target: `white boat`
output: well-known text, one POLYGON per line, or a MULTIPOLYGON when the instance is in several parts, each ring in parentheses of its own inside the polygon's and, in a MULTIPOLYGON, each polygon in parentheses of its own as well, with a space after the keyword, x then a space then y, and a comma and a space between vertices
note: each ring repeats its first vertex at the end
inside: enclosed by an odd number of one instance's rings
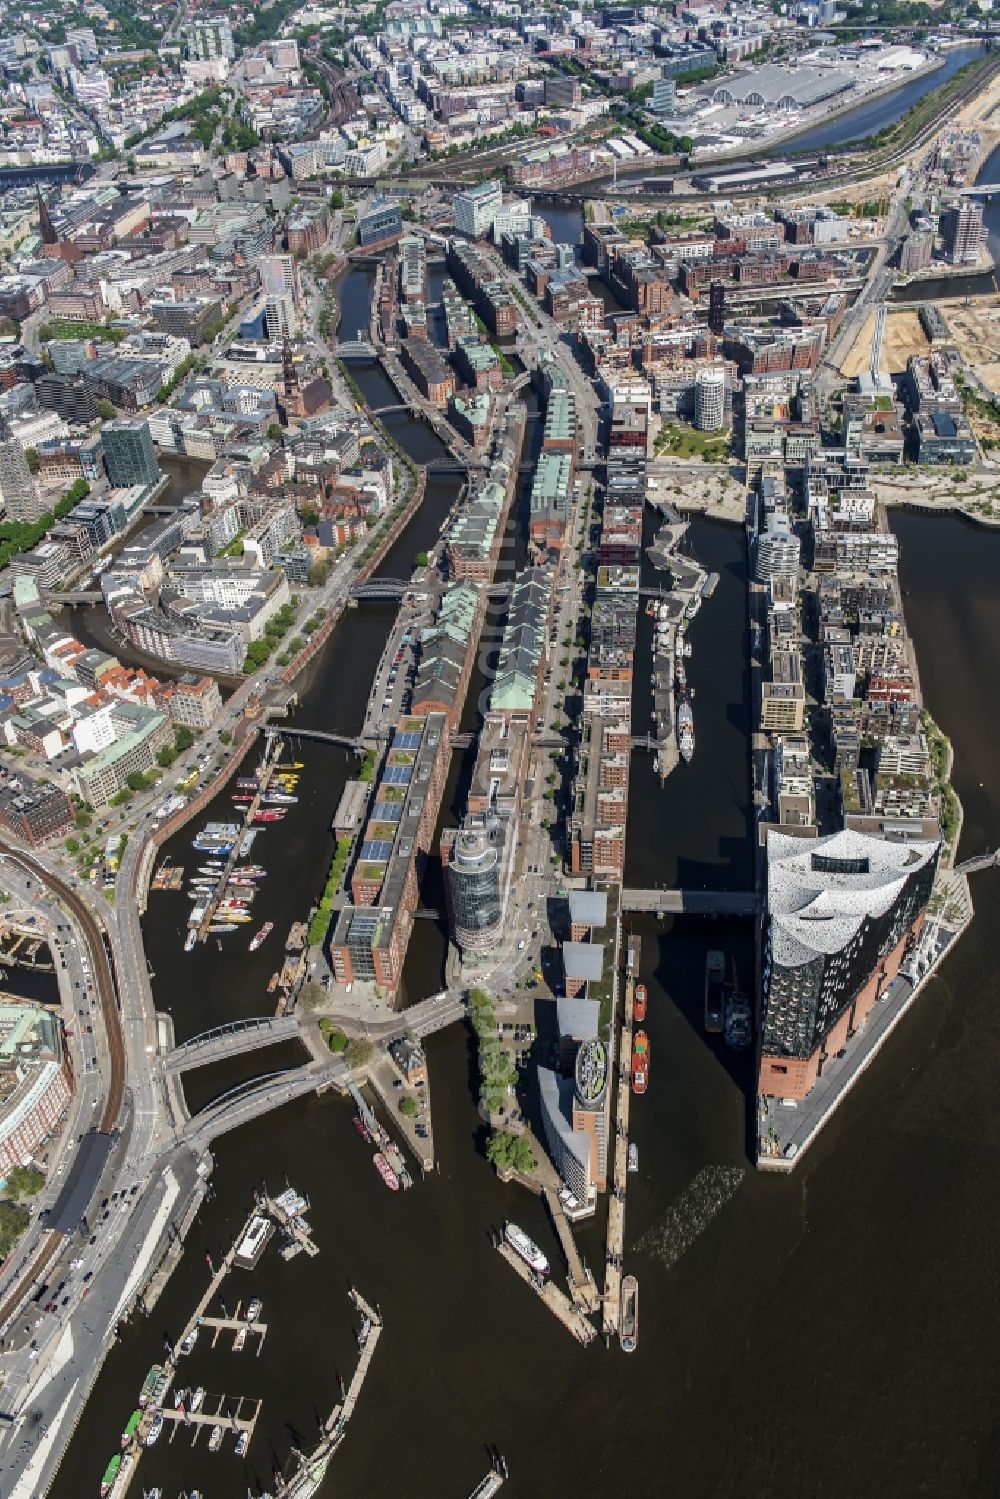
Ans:
POLYGON ((192 928, 188 933, 184 945, 184 952, 190 952, 193 948, 197 939, 197 928, 192 928))
POLYGON ((638 1148, 635 1142, 629 1144, 627 1156, 627 1172, 634 1173, 638 1172, 639 1166, 638 1148))
POLYGON ((540 1249, 521 1228, 512 1222, 507 1222, 504 1228, 504 1238, 506 1242, 523 1261, 537 1274, 544 1277, 549 1275, 550 1271, 549 1263, 540 1249))
POLYGON ((164 1423, 164 1418, 161 1412, 157 1411, 153 1417, 146 1438, 146 1446, 151 1447, 159 1437, 163 1429, 164 1423))
POLYGON ((677 712, 677 732, 679 753, 686 762, 690 762, 693 756, 695 743, 694 738, 693 715, 690 703, 685 699, 679 702, 677 712))
POLYGON ((246 1319, 248 1323, 253 1323, 259 1318, 262 1308, 262 1301, 258 1298, 253 1298, 248 1305, 246 1313, 246 1319))
POLYGON ((191 1400, 190 1409, 192 1413, 196 1413, 200 1410, 205 1398, 205 1387, 200 1386, 192 1393, 191 1400))
POLYGON ((254 1215, 238 1245, 235 1254, 235 1259, 238 1264, 250 1268, 256 1265, 273 1231, 273 1225, 267 1217, 260 1215, 254 1215))
POLYGON ((249 1442, 249 1432, 243 1429, 238 1436, 235 1445, 235 1454, 239 1457, 243 1457, 247 1450, 249 1442))
POLYGON ((183 1355, 187 1355, 191 1353, 198 1339, 199 1329, 196 1324, 182 1341, 178 1350, 179 1354, 183 1355))
POLYGON ((208 1445, 208 1450, 213 1453, 218 1451, 221 1446, 223 1438, 223 1429, 221 1425, 215 1425, 212 1430, 208 1445))

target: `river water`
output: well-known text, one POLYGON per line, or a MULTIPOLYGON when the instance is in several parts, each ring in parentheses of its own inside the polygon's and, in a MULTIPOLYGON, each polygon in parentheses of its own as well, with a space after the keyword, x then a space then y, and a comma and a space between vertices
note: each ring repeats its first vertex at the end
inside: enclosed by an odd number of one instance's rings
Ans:
MULTIPOLYGON (((630 1181, 626 1255, 642 1286, 640 1347, 635 1357, 577 1346, 489 1247, 489 1231, 510 1214, 561 1264, 545 1212, 534 1198, 500 1185, 482 1156, 469 1035, 456 1026, 429 1042, 438 1172, 399 1198, 384 1191, 339 1099, 304 1100, 218 1142, 213 1196, 190 1234, 183 1260, 149 1319, 131 1328, 109 1358, 53 1490, 62 1499, 94 1494, 147 1368, 182 1326, 206 1276, 205 1256, 229 1245, 261 1180, 308 1192, 319 1258, 282 1264, 272 1248, 252 1275, 236 1270, 225 1288, 228 1304, 260 1294, 269 1330, 261 1359, 211 1348, 203 1334, 182 1380, 265 1400, 248 1463, 163 1437, 142 1462, 140 1482, 230 1499, 261 1491, 294 1443, 309 1446, 355 1362, 347 1284, 379 1302, 386 1326, 349 1433, 323 1492, 433 1499, 468 1494, 487 1467, 483 1444, 498 1443, 511 1465, 510 1498, 578 1493, 707 1499, 924 1495, 939 1499, 995 1494, 998 1448, 994 1202, 1000 1134, 995 1105, 1000 999, 987 933, 1000 914, 1000 876, 977 876, 979 919, 890 1045, 790 1180, 758 1176, 748 1164, 745 1103, 751 1069, 700 1029, 704 947, 723 944, 749 979, 750 932, 681 921, 644 927, 643 976, 650 990, 651 1090, 632 1112, 642 1171, 630 1181)), ((691 550, 722 579, 692 628, 696 759, 661 788, 641 755, 633 769, 628 877, 744 887, 749 877, 745 575, 742 531, 699 521, 690 527, 691 550)), ((1000 797, 991 776, 1000 729, 1000 702, 984 685, 1000 679, 1000 539, 952 519, 898 516, 906 597, 928 703, 956 745, 968 852, 1000 841, 1000 797)), ((277 950, 180 953, 180 897, 152 894, 145 929, 158 1006, 172 1010, 179 1038, 235 1015, 263 1014, 277 950)), ((327 828, 351 761, 338 750, 304 746, 300 804, 254 848, 271 871, 259 912, 283 933, 321 885, 332 843, 327 828)), ((392 613, 365 605, 346 616, 305 683, 299 722, 354 728, 392 613)), ((406 967, 407 993, 426 992, 442 961, 441 933, 422 922, 406 967)), ((449 496, 435 489, 383 568, 396 572, 439 526, 449 496)), ((200 1073, 192 1104, 229 1086, 240 1067, 200 1073)), ((600 1266, 600 1223, 579 1233, 583 1256, 600 1266)), ((399 435, 425 454, 434 435, 414 424, 399 435)), ((355 271, 344 288, 345 322, 363 293, 355 271)), ((650 647, 644 615, 635 698, 641 724, 642 662, 650 647)), ((357 375, 371 405, 381 378, 364 368, 357 375)), ((271 1070, 266 1052, 246 1070, 271 1070)))

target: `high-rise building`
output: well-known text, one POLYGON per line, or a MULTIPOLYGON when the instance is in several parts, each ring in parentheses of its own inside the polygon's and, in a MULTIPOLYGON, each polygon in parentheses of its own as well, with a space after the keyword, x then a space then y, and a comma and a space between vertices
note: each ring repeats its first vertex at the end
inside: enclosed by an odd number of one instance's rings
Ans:
POLYGON ((758 1092, 765 1096, 802 1099, 811 1091, 827 1059, 836 1055, 867 1018, 876 1001, 895 976, 910 944, 918 935, 934 880, 941 843, 932 840, 892 841, 850 830, 809 841, 770 831, 767 842, 767 905, 761 983, 761 1048, 758 1092))
POLYGON ((284 338, 299 332, 302 309, 302 294, 297 265, 293 256, 286 254, 276 254, 261 257, 259 263, 262 289, 265 300, 265 318, 267 334, 270 339, 284 338))
POLYGON ((105 461, 110 484, 115 487, 156 484, 161 475, 148 422, 142 419, 123 418, 103 424, 102 433, 105 461))
POLYGON ((654 81, 653 89, 652 106, 654 113, 668 116, 674 114, 677 107, 676 84, 674 78, 670 76, 662 76, 654 81))
POLYGON ((714 281, 710 284, 708 325, 711 333, 720 338, 724 331, 726 308, 726 289, 724 283, 720 281, 714 281))
POLYGON ((933 235, 928 231, 916 231, 907 236, 900 251, 900 271, 904 274, 911 274, 924 268, 931 263, 933 247, 933 235))
POLYGON ((502 932, 503 900, 500 878, 505 825, 497 818, 485 819, 472 819, 460 829, 451 848, 447 871, 447 886, 455 939, 464 952, 488 952, 498 943, 502 932))
POLYGON ((940 217, 940 228, 943 250, 948 260, 955 264, 976 262, 985 238, 985 230, 983 222, 983 203, 968 201, 950 208, 940 217))
POLYGON ((718 431, 723 427, 725 418, 725 371, 717 366, 698 370, 695 380, 695 425, 698 430, 708 432, 718 431))
POLYGON ((45 513, 47 506, 40 498, 23 449, 11 435, 6 419, 0 416, 0 497, 8 520, 31 523, 37 520, 45 513))
POLYGON ((455 228, 472 238, 481 238, 489 232, 495 218, 502 208, 502 187, 500 182, 493 180, 472 186, 456 193, 452 202, 455 228))

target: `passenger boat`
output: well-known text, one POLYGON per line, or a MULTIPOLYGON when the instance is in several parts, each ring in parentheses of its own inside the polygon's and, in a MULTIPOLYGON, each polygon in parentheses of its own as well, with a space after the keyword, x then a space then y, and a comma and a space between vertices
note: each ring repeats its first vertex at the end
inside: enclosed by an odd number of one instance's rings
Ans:
POLYGON ((632 1174, 637 1173, 639 1168, 639 1161, 638 1148, 635 1142, 629 1143, 627 1161, 627 1171, 632 1174))
POLYGON ((181 1343, 178 1350, 179 1354, 183 1355, 187 1355, 191 1353, 198 1339, 199 1329, 197 1323, 184 1338, 181 1343))
POLYGON ((164 1423, 164 1418, 161 1412, 157 1411, 153 1418, 146 1437, 145 1446, 150 1447, 155 1444, 163 1429, 164 1423))
POLYGON ((725 962, 724 954, 717 950, 709 950, 706 956, 704 988, 704 1028, 711 1033, 718 1033, 723 1029, 725 962))
POLYGON ((254 952, 258 950, 264 941, 273 929, 273 922, 265 922, 264 924, 254 936, 248 945, 248 950, 254 952))
POLYGON ((620 1339, 623 1352, 634 1352, 637 1345, 638 1319, 638 1288, 636 1276, 628 1275, 623 1278, 621 1288, 620 1339))
POLYGON ((220 1449, 223 1438, 223 1430, 222 1426, 217 1424, 213 1428, 209 1439, 208 1448, 209 1452, 216 1452, 220 1449))
POLYGON ((394 1192, 399 1190, 400 1185, 398 1176, 381 1152, 376 1152, 373 1157, 373 1162, 387 1188, 394 1192))
POLYGON ((144 1408, 151 1402, 162 1387, 165 1377, 163 1366, 159 1364, 154 1364, 147 1374, 140 1392, 138 1403, 140 1408, 144 1408))
POLYGON ((262 1308, 262 1301, 258 1298, 253 1298, 248 1305, 246 1313, 246 1322, 253 1323, 259 1318, 262 1308))
POLYGON ((270 808, 257 810, 253 815, 253 821, 260 823, 268 823, 281 820, 285 815, 285 809, 270 808))
POLYGON ((103 1499, 108 1495, 118 1475, 122 1462, 122 1454, 116 1453, 108 1464, 101 1482, 100 1493, 103 1499))
POLYGON ((199 1386, 193 1393, 191 1397, 190 1409, 191 1413, 196 1413, 200 1410, 205 1398, 206 1391, 204 1386, 199 1386))
POLYGON ((677 728, 678 748, 680 755, 687 764, 693 757, 695 745, 693 719, 693 714, 690 702, 686 695, 679 698, 677 713, 677 728))
POLYGON ((632 1089, 635 1094, 644 1094, 648 1087, 649 1071, 649 1043, 647 1035, 642 1029, 635 1033, 633 1044, 632 1063, 632 1089))
POLYGON ((238 1245, 235 1254, 235 1262, 247 1268, 255 1267, 273 1231, 273 1225, 267 1217, 260 1215, 254 1215, 238 1245))
POLYGON ((121 1445, 122 1449, 126 1448, 136 1435, 136 1432, 142 1418, 142 1410, 136 1409, 132 1414, 121 1436, 121 1445))
POLYGON ((371 1135, 365 1122, 360 1114, 355 1114, 352 1121, 356 1130, 363 1139, 370 1144, 371 1141, 371 1135))
POLYGON ((508 1221, 504 1226, 504 1240, 534 1273, 546 1278, 550 1272, 550 1265, 542 1251, 518 1225, 508 1221))
POLYGON ((634 1019, 640 1023, 646 1018, 647 1004, 647 993, 646 986, 640 983, 635 986, 634 1003, 634 1019))
POLYGON ((249 1442, 249 1432, 246 1430, 242 1430, 237 1437, 235 1445, 235 1454, 239 1457, 243 1457, 247 1450, 249 1442))

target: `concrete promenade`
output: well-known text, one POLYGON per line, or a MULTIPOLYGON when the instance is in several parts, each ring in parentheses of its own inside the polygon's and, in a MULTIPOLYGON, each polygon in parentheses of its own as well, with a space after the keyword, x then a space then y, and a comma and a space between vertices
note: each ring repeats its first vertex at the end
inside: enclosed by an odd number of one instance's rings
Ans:
POLYGON ((628 1137, 630 1106, 630 1079, 634 1010, 634 976, 630 971, 625 979, 623 1024, 620 1034, 619 1063, 616 1100, 612 1190, 609 1202, 604 1300, 604 1326, 607 1334, 616 1335, 619 1327, 622 1271, 621 1267, 624 1245, 625 1199, 627 1176, 628 1137))

